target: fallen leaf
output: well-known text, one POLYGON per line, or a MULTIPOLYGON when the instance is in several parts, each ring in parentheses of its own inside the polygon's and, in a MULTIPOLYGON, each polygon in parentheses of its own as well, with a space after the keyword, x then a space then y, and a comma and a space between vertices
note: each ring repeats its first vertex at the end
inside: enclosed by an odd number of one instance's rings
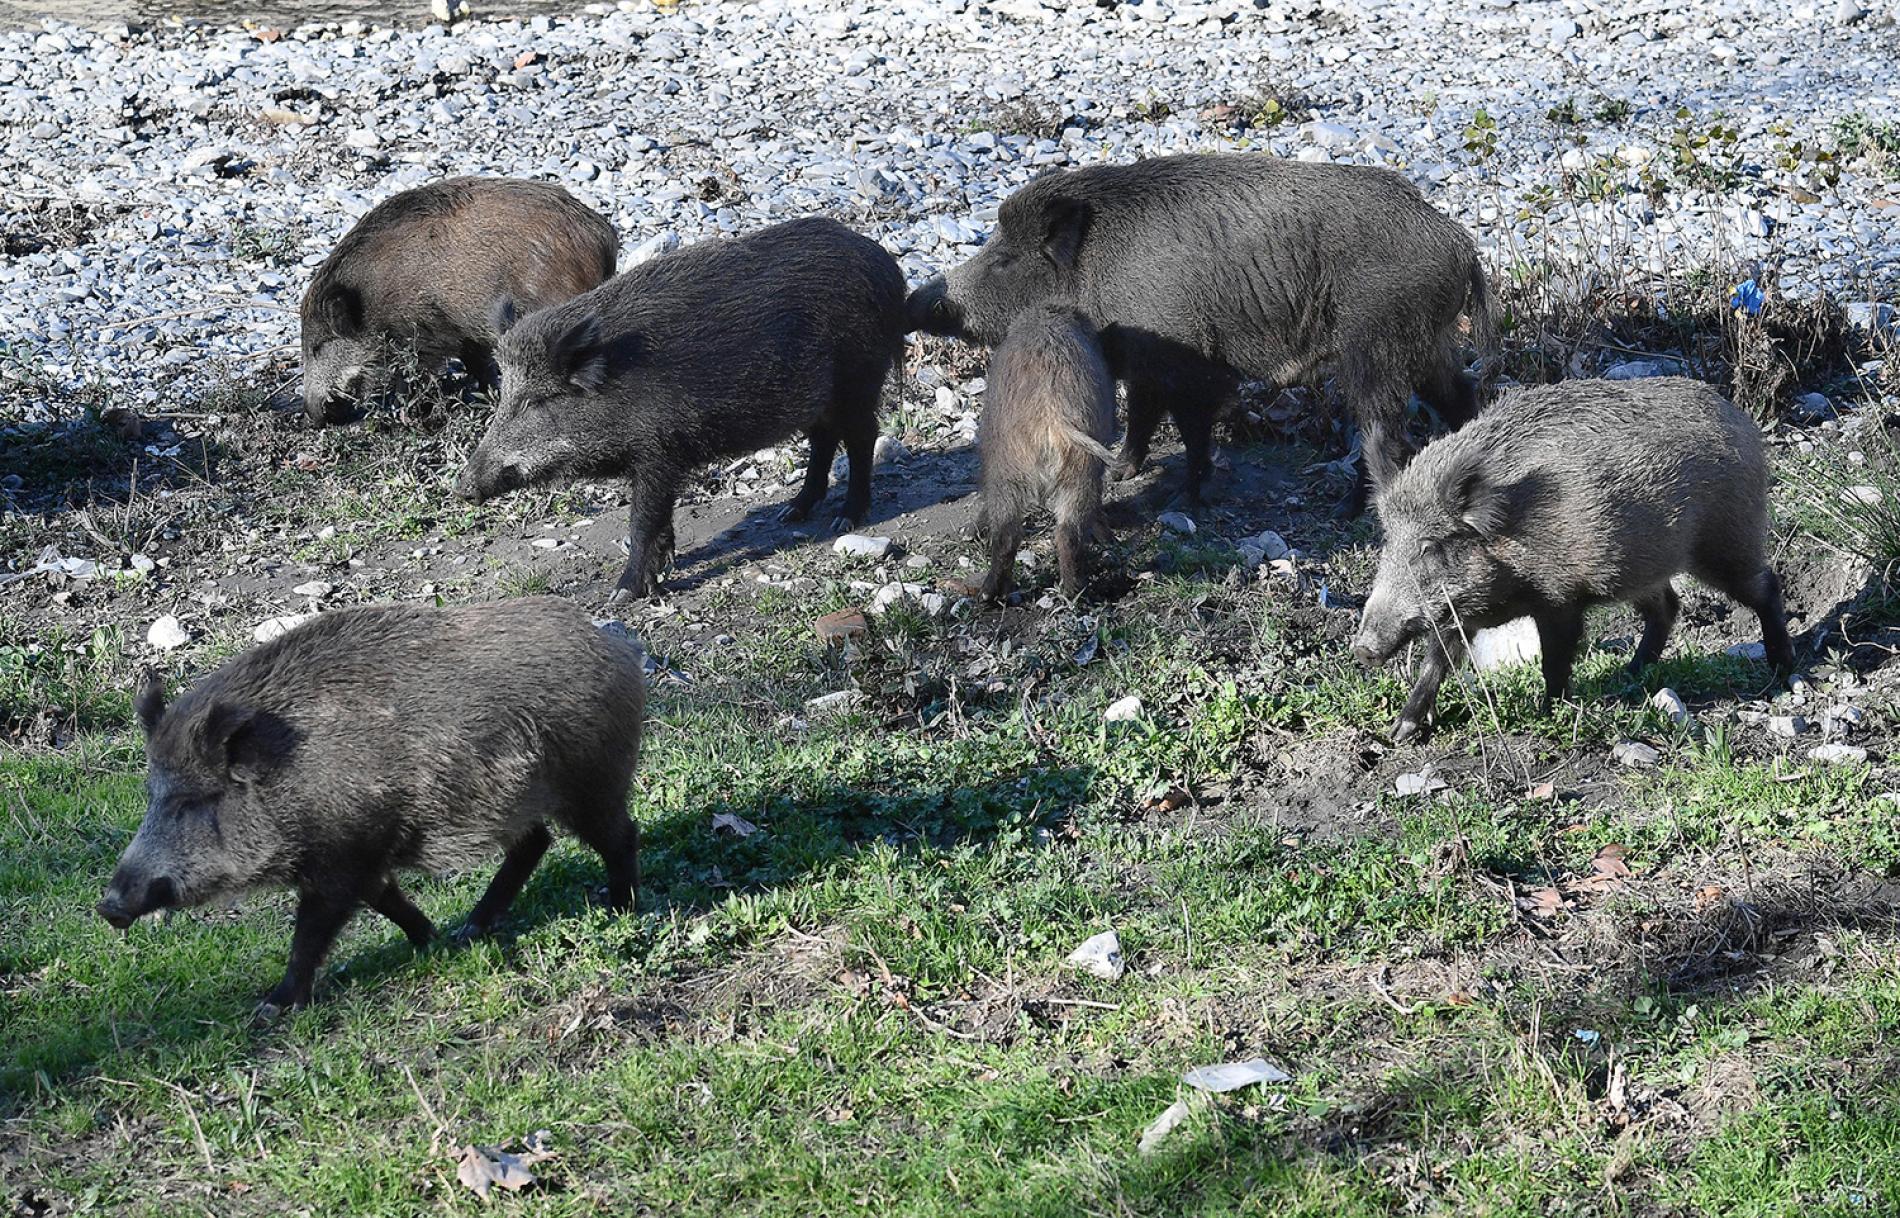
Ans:
POLYGON ((514 59, 514 68, 521 69, 528 67, 538 62, 539 58, 537 51, 529 50, 521 53, 514 59))
POLYGON ((1246 1061, 1191 1068, 1183 1076, 1183 1081, 1195 1089, 1214 1093, 1223 1093, 1258 1083, 1279 1083, 1292 1081, 1292 1076, 1261 1058, 1246 1061))
POLYGON ((538 1131, 527 1140, 523 1150, 517 1153, 494 1147, 466 1145, 456 1154, 459 1159, 457 1177, 462 1184, 487 1201, 490 1187, 498 1186, 511 1191, 518 1191, 533 1184, 536 1177, 526 1169, 531 1165, 553 1156, 547 1146, 547 1131, 538 1131))
POLYGON ((1188 1118, 1190 1111, 1189 1100, 1184 1099, 1173 1102, 1143 1133, 1138 1144, 1139 1152, 1144 1155, 1153 1153, 1172 1131, 1188 1118))
POLYGON ((1553 917, 1562 910, 1565 901, 1562 894, 1556 887, 1546 887, 1528 892, 1517 900, 1519 908, 1536 917, 1547 918, 1553 917))
POLYGON ((1695 895, 1694 906, 1696 912, 1701 913, 1726 903, 1726 890, 1720 884, 1710 884, 1698 889, 1695 895))
POLYGON ((1526 793, 1526 798, 1535 801, 1545 802, 1554 800, 1555 796, 1554 784, 1550 782, 1543 782, 1531 786, 1526 793))
POLYGON ((758 832, 758 826, 735 814, 721 812, 713 814, 712 827, 715 833, 725 831, 742 840, 758 832))
POLYGON ((1592 861, 1593 871, 1602 876, 1616 880, 1633 874, 1625 861, 1628 848, 1620 844, 1611 844, 1600 849, 1592 861))

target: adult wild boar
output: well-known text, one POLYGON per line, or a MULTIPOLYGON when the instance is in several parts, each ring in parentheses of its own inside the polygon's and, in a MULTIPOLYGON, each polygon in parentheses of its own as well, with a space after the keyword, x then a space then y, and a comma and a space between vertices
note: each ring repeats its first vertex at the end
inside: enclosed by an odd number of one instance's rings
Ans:
POLYGON ((1129 418, 1117 476, 1138 472, 1163 411, 1173 414, 1188 453, 1186 492, 1195 501, 1212 464, 1214 421, 1242 375, 1288 385, 1329 360, 1359 423, 1368 468, 1376 482, 1398 469, 1407 454, 1405 408, 1414 389, 1455 429, 1476 411, 1475 391, 1455 354, 1458 316, 1467 309, 1481 334, 1488 325, 1490 293, 1469 233, 1428 204, 1408 179, 1386 169, 1293 161, 1260 154, 1204 154, 1044 173, 1004 201, 994 233, 976 257, 913 292, 909 305, 911 326, 987 344, 997 343, 1021 309, 1051 299, 1072 300, 1100 331, 1111 368, 1127 388, 1129 418))
POLYGON ((1686 571, 1751 609, 1761 621, 1767 656, 1782 677, 1795 665, 1778 579, 1765 560, 1769 474, 1758 429, 1746 415, 1704 384, 1678 377, 1629 382, 1577 381, 1507 393, 1463 430, 1427 445, 1382 491, 1377 502, 1387 541, 1352 651, 1365 665, 1378 665, 1414 638, 1425 641, 1425 657, 1396 728, 1401 741, 1427 728, 1439 686, 1475 631, 1526 616, 1534 617, 1541 642, 1545 709, 1567 689, 1588 605, 1621 600, 1637 607, 1645 627, 1629 669, 1635 673, 1660 656, 1680 609, 1670 578, 1686 571))
POLYGON ((450 357, 459 358, 478 382, 492 383, 493 314, 496 302, 506 296, 522 310, 544 307, 589 290, 614 274, 619 239, 608 221, 554 184, 523 180, 457 177, 399 192, 374 207, 349 230, 316 272, 303 298, 301 310, 305 410, 314 424, 342 421, 354 401, 378 394, 390 382, 389 348, 412 348, 422 369, 432 372, 450 357))
POLYGON ((904 279, 893 258, 880 245, 829 219, 808 218, 775 225, 743 237, 707 240, 638 265, 593 291, 513 323, 504 303, 499 360, 503 375, 501 403, 458 483, 458 494, 478 503, 517 488, 563 480, 625 476, 632 482, 628 560, 615 599, 651 593, 673 550, 673 507, 680 482, 695 466, 747 453, 806 431, 812 445, 803 485, 786 508, 787 519, 803 519, 827 492, 831 462, 841 440, 849 457, 849 485, 840 516, 855 524, 867 514, 882 386, 902 352, 904 279))
POLYGON ((992 560, 982 590, 987 599, 1006 597, 1013 583, 1015 560, 1023 539, 1025 515, 1044 502, 1051 504, 1055 518, 1060 585, 1070 597, 1080 593, 1087 567, 1087 542, 1105 529, 1100 514, 1103 480, 1115 427, 1115 386, 1091 327, 1073 308, 1049 304, 1020 312, 990 360, 978 437, 983 504, 980 530, 987 532, 992 560))
POLYGON ((631 908, 637 887, 639 835, 626 807, 640 742, 645 689, 641 646, 597 631, 584 613, 558 598, 535 598, 453 608, 381 605, 326 614, 228 662, 168 706, 157 676, 148 674, 134 702, 147 739, 149 810, 118 865, 97 911, 120 929, 154 910, 193 905, 258 885, 289 884, 300 893, 287 972, 260 1009, 266 1014, 308 1002, 317 968, 353 911, 363 903, 392 920, 417 947, 429 943, 435 928, 398 887, 397 870, 465 867, 501 847, 506 858, 459 934, 485 934, 498 923, 550 844, 549 821, 566 828, 602 855, 612 907, 631 908))

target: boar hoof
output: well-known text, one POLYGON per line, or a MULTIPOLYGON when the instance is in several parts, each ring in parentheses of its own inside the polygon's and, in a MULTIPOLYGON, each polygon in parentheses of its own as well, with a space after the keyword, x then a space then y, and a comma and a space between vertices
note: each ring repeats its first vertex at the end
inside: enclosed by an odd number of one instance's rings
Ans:
POLYGON ((1114 465, 1110 471, 1111 479, 1118 482, 1133 480, 1140 475, 1143 462, 1123 456, 1114 465))
POLYGON ((1426 730, 1424 725, 1415 719, 1406 718, 1399 721, 1393 735, 1393 743, 1397 745, 1423 736, 1426 730))
POLYGON ((796 523, 805 521, 809 514, 811 505, 794 499, 783 508, 779 515, 780 521, 788 523, 796 523))

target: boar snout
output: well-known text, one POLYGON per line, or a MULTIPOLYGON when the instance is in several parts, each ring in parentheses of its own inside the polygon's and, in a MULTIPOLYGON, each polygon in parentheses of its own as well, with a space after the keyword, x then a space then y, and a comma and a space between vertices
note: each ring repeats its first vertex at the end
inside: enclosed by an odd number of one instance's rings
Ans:
POLYGON ((480 504, 527 484, 525 473, 519 465, 500 462, 486 457, 478 450, 458 479, 455 490, 458 497, 470 503, 480 504))
POLYGON ((1359 663, 1369 668, 1376 668, 1387 660, 1411 639, 1425 632, 1426 624, 1423 620, 1404 612, 1376 590, 1364 607, 1358 630, 1351 645, 1351 652, 1359 663))
POLYGON ((955 336, 961 328, 961 312, 949 298, 946 279, 941 275, 935 277, 911 293, 906 302, 907 331, 921 331, 942 336, 955 336))
POLYGON ((120 874, 116 874, 103 897, 96 906, 96 911, 115 929, 124 930, 140 917, 155 911, 176 906, 179 900, 177 886, 168 876, 149 880, 123 874, 123 868, 120 874))

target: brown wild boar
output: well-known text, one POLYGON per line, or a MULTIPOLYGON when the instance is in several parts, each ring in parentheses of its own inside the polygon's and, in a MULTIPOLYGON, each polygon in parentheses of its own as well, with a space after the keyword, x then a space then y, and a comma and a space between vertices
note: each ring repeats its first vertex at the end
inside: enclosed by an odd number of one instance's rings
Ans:
POLYGON ((992 560, 982 590, 986 599, 1001 599, 1012 589, 1016 554, 1022 544, 1025 514, 1043 504, 1051 505, 1055 519, 1060 582, 1065 595, 1078 596, 1086 576, 1088 540, 1101 532, 1102 486, 1115 427, 1115 386, 1091 326, 1073 307, 1046 304, 1019 313, 990 360, 978 437, 983 505, 979 529, 987 532, 992 560))
POLYGON ((521 312, 557 303, 590 289, 614 275, 619 239, 608 221, 554 184, 526 180, 457 177, 399 192, 375 206, 350 229, 318 269, 303 298, 301 310, 305 410, 313 424, 343 421, 354 403, 380 394, 390 382, 390 347, 412 348, 423 371, 432 372, 449 358, 459 358, 477 383, 493 384, 494 306, 507 297, 521 312))
POLYGON ((552 841, 546 823, 560 824, 602 855, 612 907, 631 908, 637 887, 639 834, 626 806, 640 745, 645 687, 640 644, 598 632, 584 613, 558 598, 533 598, 459 607, 374 606, 329 613, 236 657, 167 706, 162 683, 149 673, 134 702, 148 742, 148 811, 96 908, 119 929, 156 910, 189 906, 260 885, 290 885, 300 894, 287 972, 259 1010, 265 1015, 308 1002, 319 963, 357 906, 365 904, 392 920, 417 947, 430 942, 435 928, 398 887, 398 870, 466 867, 501 847, 506 858, 459 933, 464 938, 494 929, 552 841))
POLYGON ((1624 601, 1640 610, 1645 628, 1629 669, 1636 674, 1661 655, 1680 608, 1670 578, 1687 571, 1755 612, 1761 621, 1767 658, 1784 678, 1795 666, 1778 579, 1765 560, 1769 474, 1758 429, 1746 415, 1702 383, 1679 377, 1627 382, 1576 381, 1509 392, 1465 428, 1428 445, 1378 496, 1386 543, 1352 651, 1365 665, 1378 665, 1415 638, 1425 641, 1424 659, 1396 728, 1398 740, 1426 731, 1439 686, 1475 631, 1526 616, 1535 618, 1541 643, 1545 708, 1568 687, 1588 605, 1624 601))

